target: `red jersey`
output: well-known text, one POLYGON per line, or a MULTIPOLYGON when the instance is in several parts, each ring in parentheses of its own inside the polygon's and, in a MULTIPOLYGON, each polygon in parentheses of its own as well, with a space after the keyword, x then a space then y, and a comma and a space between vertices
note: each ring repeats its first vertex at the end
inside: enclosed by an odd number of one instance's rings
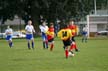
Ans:
POLYGON ((54 39, 54 27, 50 27, 46 33, 47 35, 48 40, 52 39, 53 37, 54 39))
POLYGON ((70 30, 72 31, 72 35, 75 36, 77 32, 77 26, 75 25, 69 25, 70 30))

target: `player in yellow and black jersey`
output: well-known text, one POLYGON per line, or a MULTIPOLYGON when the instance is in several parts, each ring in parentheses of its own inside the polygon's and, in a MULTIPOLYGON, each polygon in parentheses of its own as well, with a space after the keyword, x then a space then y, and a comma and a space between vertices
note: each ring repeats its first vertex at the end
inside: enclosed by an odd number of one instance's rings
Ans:
POLYGON ((68 58, 69 50, 68 51, 68 46, 72 45, 71 44, 71 37, 73 36, 71 30, 69 29, 67 24, 64 24, 63 29, 60 30, 57 35, 63 42, 65 49, 65 54, 66 58, 68 58))

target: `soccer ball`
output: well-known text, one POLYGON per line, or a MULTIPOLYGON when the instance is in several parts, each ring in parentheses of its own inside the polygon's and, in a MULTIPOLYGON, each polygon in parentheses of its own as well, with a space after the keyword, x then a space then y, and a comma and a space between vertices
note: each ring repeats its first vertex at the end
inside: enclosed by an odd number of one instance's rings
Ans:
POLYGON ((74 53, 73 55, 70 51, 68 54, 68 56, 73 57, 74 55, 74 53))

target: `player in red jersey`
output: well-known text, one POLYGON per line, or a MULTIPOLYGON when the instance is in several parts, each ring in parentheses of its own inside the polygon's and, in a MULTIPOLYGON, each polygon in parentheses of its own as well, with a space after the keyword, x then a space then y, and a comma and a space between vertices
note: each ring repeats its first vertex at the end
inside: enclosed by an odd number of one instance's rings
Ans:
POLYGON ((49 45, 50 45, 50 51, 52 51, 54 47, 54 26, 52 22, 50 23, 50 27, 49 27, 47 32, 46 32, 49 45))
POLYGON ((73 34, 71 41, 72 39, 72 45, 71 43, 70 51, 72 51, 74 49, 76 49, 74 50, 78 52, 78 49, 76 45, 75 38, 76 35, 78 31, 78 27, 75 25, 73 20, 70 20, 69 23, 69 27, 72 32, 72 36, 73 34))

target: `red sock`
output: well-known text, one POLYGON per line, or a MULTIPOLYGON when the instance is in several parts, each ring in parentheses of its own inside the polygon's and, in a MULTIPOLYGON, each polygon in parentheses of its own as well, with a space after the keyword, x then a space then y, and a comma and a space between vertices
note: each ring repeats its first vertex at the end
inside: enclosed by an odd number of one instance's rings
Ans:
POLYGON ((68 50, 65 50, 65 55, 67 59, 68 57, 68 50))
POLYGON ((51 44, 50 51, 52 51, 54 46, 54 44, 51 44))
POLYGON ((74 49, 77 49, 76 42, 74 45, 74 49))
POLYGON ((71 45, 69 50, 72 51, 74 49, 74 45, 73 44, 71 45))

